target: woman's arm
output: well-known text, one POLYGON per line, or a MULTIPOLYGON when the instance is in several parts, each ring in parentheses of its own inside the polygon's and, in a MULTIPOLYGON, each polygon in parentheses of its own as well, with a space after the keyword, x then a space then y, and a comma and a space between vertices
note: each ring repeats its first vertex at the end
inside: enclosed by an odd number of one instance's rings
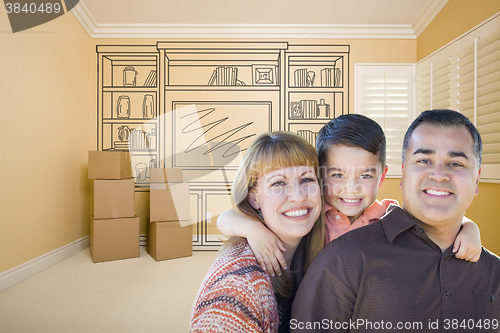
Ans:
POLYGON ((241 214, 235 209, 231 209, 223 212, 218 216, 217 221, 217 227, 225 236, 230 237, 241 237, 246 238, 251 233, 253 229, 258 228, 262 223, 241 214))
POLYGON ((232 208, 220 214, 217 220, 217 226, 222 233, 228 237, 241 237, 246 238, 259 264, 263 270, 267 270, 271 276, 277 275, 281 276, 281 267, 287 269, 286 262, 282 253, 285 249, 282 243, 276 235, 265 226, 262 222, 254 220, 241 214, 232 208))
POLYGON ((278 310, 273 288, 269 277, 256 266, 254 257, 247 243, 240 242, 236 244, 227 244, 221 251, 218 258, 209 269, 200 287, 192 308, 190 326, 190 333, 211 333, 244 332, 264 333, 277 332, 279 319, 278 310))

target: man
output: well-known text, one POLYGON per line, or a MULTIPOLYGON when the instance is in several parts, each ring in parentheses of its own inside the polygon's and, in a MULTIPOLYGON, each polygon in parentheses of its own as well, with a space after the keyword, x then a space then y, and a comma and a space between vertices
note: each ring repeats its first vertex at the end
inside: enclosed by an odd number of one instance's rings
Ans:
POLYGON ((484 249, 478 262, 474 263, 455 258, 452 248, 453 242, 461 227, 463 216, 477 193, 481 166, 481 139, 477 130, 464 115, 450 110, 434 110, 424 112, 408 127, 403 146, 403 169, 401 187, 404 201, 403 208, 393 207, 379 222, 352 231, 333 241, 318 255, 301 283, 293 304, 291 330, 297 332, 341 331, 448 332, 500 332, 500 258, 484 249))

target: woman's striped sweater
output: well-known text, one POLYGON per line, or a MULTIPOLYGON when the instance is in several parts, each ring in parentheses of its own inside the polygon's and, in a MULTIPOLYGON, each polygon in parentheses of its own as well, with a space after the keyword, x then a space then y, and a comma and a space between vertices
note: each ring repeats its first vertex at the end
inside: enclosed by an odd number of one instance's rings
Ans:
POLYGON ((225 332, 245 332, 277 332, 279 319, 276 298, 271 283, 270 277, 260 268, 246 240, 238 243, 232 243, 225 245, 209 270, 199 290, 192 310, 190 332, 225 332))

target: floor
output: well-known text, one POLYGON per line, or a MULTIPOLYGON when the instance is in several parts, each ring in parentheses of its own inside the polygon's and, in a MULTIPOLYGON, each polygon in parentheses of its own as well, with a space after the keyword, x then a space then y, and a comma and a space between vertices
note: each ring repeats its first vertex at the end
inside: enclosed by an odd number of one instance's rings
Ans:
POLYGON ((88 248, 33 277, 15 286, 0 293, 0 332, 13 333, 49 333, 136 332, 188 332, 191 307, 199 286, 218 252, 194 252, 192 257, 161 261, 157 262, 149 256, 144 247, 141 247, 140 257, 136 258, 93 264, 88 248))

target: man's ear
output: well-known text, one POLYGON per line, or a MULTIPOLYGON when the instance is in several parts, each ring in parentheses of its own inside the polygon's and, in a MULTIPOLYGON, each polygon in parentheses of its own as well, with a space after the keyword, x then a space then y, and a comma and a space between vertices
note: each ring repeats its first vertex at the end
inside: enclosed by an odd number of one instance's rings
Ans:
MULTIPOLYGON (((399 185, 399 188, 402 189, 402 178, 399 185)), ((404 163, 402 163, 402 172, 404 168, 404 163)))
POLYGON ((479 169, 478 172, 476 180, 476 184, 475 195, 478 195, 479 191, 479 183, 481 171, 481 169, 479 169))
POLYGON ((254 209, 260 209, 260 205, 256 197, 255 189, 251 189, 249 193, 248 192, 248 197, 247 197, 250 204, 254 209))
POLYGON ((378 187, 380 187, 385 179, 386 175, 388 171, 388 166, 386 165, 383 171, 378 187))

